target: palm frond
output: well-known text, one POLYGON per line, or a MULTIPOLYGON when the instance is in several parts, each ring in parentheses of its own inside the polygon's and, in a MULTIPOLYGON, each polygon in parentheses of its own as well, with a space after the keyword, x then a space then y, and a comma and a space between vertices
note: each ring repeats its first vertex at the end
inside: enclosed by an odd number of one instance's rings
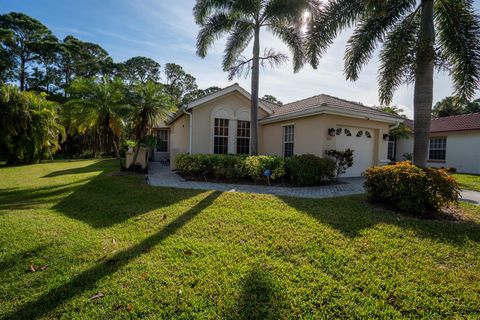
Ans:
POLYGON ((219 13, 229 11, 233 5, 233 1, 225 0, 197 0, 193 10, 194 17, 197 24, 202 25, 206 23, 206 21, 212 13, 219 13))
POLYGON ((252 24, 246 21, 239 20, 234 23, 233 30, 230 32, 226 42, 225 51, 224 49, 225 54, 223 60, 223 70, 226 71, 230 69, 234 65, 241 54, 245 49, 247 47, 253 36, 253 32, 254 30, 252 24))
POLYGON ((385 8, 379 12, 364 12, 364 15, 355 29, 347 44, 347 48, 345 56, 344 71, 346 78, 353 81, 357 80, 362 67, 370 60, 378 42, 382 40, 385 34, 402 18, 410 11, 415 8, 416 0, 395 0, 384 4, 385 8))
POLYGON ((299 26, 290 26, 279 24, 273 24, 270 28, 274 35, 280 38, 289 48, 291 52, 293 57, 293 61, 294 71, 296 72, 302 67, 304 62, 303 45, 302 33, 299 26))
MULTIPOLYGON (((230 73, 228 77, 230 81, 236 76, 241 76, 248 77, 252 69, 252 58, 248 59, 242 56, 238 59, 237 59, 230 69, 226 70, 230 73)), ((265 49, 263 56, 259 57, 259 62, 261 67, 264 68, 268 66, 272 68, 281 64, 287 61, 288 57, 284 54, 276 52, 272 49, 265 49)))
POLYGON ((321 10, 312 12, 307 31, 306 36, 305 53, 308 60, 315 70, 318 66, 319 60, 326 52, 328 48, 333 42, 339 33, 346 28, 353 26, 361 14, 363 9, 363 0, 331 0, 324 5, 321 10))
POLYGON ((196 45, 197 49, 197 55, 203 58, 207 55, 208 48, 212 45, 214 41, 218 39, 231 29, 233 22, 230 16, 224 13, 216 13, 211 16, 203 23, 201 28, 197 36, 197 41, 196 45))
POLYGON ((455 94, 462 98, 468 99, 473 96, 480 83, 480 29, 479 16, 473 11, 472 1, 468 0, 437 0, 435 3, 435 20, 437 27, 438 41, 441 48, 442 54, 446 59, 451 67, 451 74, 455 90, 455 94))
POLYGON ((401 22, 391 31, 387 35, 380 54, 380 63, 378 81, 379 95, 379 99, 382 104, 390 105, 394 93, 400 85, 411 80, 415 63, 415 51, 416 37, 419 27, 419 15, 410 17, 412 19, 406 19, 401 22))

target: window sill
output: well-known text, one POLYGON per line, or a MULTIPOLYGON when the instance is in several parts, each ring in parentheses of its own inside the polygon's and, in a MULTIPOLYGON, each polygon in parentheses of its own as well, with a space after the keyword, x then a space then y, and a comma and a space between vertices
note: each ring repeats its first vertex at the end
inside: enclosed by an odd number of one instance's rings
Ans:
POLYGON ((446 160, 427 160, 427 162, 436 163, 446 163, 446 160))

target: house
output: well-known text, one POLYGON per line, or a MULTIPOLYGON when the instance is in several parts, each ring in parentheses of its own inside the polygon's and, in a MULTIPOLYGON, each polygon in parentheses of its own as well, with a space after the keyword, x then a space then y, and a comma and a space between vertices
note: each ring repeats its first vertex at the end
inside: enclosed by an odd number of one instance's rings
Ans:
MULTIPOLYGON (((430 131, 430 140, 428 154, 428 165, 435 167, 445 167, 454 168, 459 172, 465 173, 480 174, 480 113, 474 113, 462 115, 432 119, 430 131)), ((405 154, 413 153, 413 137, 409 139, 398 139, 395 143, 391 143, 389 150, 389 157, 392 159, 402 160, 405 154)), ((406 120, 405 123, 413 132, 414 129, 412 120, 406 120)))
MULTIPOLYGON (((348 169, 345 175, 351 177, 360 176, 363 171, 370 166, 388 163, 387 154, 389 129, 404 121, 401 118, 357 103, 322 94, 283 105, 278 105, 260 99, 258 111, 259 123, 258 135, 259 143, 259 154, 288 157, 297 154, 308 153, 324 157, 326 149, 344 150, 348 148, 354 150, 354 166, 348 169)), ((169 157, 173 169, 176 155, 180 153, 219 153, 248 154, 250 150, 250 94, 236 83, 223 89, 196 100, 183 107, 166 123, 160 124, 156 130, 163 146, 154 153, 156 157, 169 157)))

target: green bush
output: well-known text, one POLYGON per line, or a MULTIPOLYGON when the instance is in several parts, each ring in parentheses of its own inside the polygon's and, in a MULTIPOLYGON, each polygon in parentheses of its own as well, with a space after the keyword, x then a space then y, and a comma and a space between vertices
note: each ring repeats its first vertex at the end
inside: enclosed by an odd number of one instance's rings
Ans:
POLYGON ((326 155, 333 158, 335 160, 336 168, 336 176, 337 178, 341 175, 345 173, 347 169, 353 166, 353 159, 354 161, 353 153, 354 151, 350 149, 346 149, 345 151, 340 151, 333 149, 326 151, 326 155))
POLYGON ((270 170, 271 174, 269 178, 271 180, 276 180, 281 178, 285 176, 285 159, 277 156, 248 156, 245 160, 245 166, 246 174, 254 181, 258 182, 263 181, 267 181, 267 179, 264 175, 264 171, 267 169, 270 170))
POLYGON ((364 174, 366 179, 364 186, 371 200, 389 203, 404 211, 412 213, 424 213, 432 210, 437 212, 443 207, 452 203, 457 203, 460 192, 459 184, 446 170, 431 168, 421 168, 413 165, 409 162, 398 162, 398 163, 381 167, 370 167, 364 174))
POLYGON ((325 158, 321 158, 311 154, 305 154, 303 155, 295 155, 287 160, 287 169, 288 175, 293 184, 301 186, 320 184, 324 179, 334 180, 336 168, 335 161, 325 158))
POLYGON ((245 170, 244 168, 245 156, 208 154, 179 154, 176 158, 176 164, 177 170, 190 177, 201 177, 205 179, 210 178, 233 180, 236 179, 241 179, 245 177, 245 170))
POLYGON ((212 178, 219 179, 234 180, 245 179, 252 180, 256 182, 262 182, 267 181, 263 174, 265 169, 269 169, 271 172, 270 180, 276 180, 282 178, 285 174, 285 159, 274 156, 256 156, 234 155, 198 154, 179 154, 176 158, 176 166, 178 171, 189 177, 201 177, 205 179, 212 178))

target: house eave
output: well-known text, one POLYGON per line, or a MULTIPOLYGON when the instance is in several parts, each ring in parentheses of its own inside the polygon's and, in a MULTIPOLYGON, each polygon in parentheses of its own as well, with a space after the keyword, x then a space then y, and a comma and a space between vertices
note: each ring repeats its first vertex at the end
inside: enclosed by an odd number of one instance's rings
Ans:
POLYGON ((289 120, 299 118, 317 115, 324 114, 338 115, 347 117, 354 118, 384 122, 391 124, 395 124, 403 121, 403 119, 392 117, 369 114, 361 112, 342 110, 326 106, 322 106, 313 108, 296 112, 294 112, 283 115, 266 118, 259 121, 260 124, 266 124, 289 120))

